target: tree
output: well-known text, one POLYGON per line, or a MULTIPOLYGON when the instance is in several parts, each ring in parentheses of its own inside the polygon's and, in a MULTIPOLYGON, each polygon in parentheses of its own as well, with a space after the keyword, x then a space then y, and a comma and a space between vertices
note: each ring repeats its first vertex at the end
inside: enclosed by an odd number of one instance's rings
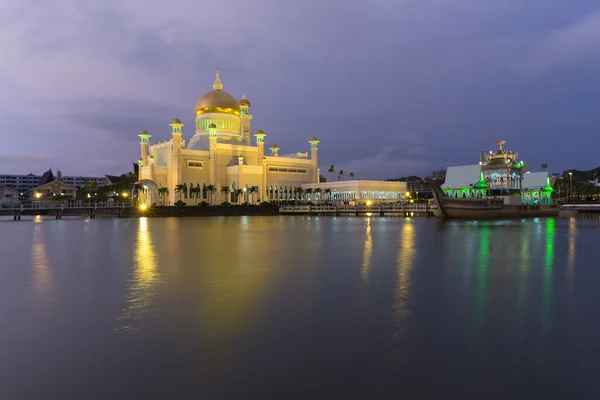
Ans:
POLYGON ((181 201, 182 193, 184 190, 184 186, 183 184, 180 184, 176 185, 174 190, 179 194, 179 201, 181 201))
POLYGON ((355 175, 354 172, 350 172, 349 177, 350 179, 354 179, 355 175))
POLYGON ((334 165, 331 165, 329 169, 328 168, 328 172, 332 174, 332 181, 334 181, 335 172, 335 168, 334 165))
POLYGON ((169 189, 166 187, 159 187, 158 190, 159 196, 162 200, 163 205, 164 207, 165 197, 166 195, 167 197, 169 193, 169 189))
POLYGON ((328 201, 329 199, 329 194, 331 193, 331 189, 329 188, 327 188, 323 190, 323 192, 325 195, 325 200, 328 201))
POLYGON ((446 174, 446 170, 436 170, 431 172, 431 178, 437 181, 441 184, 445 182, 446 174))
POLYGON ((217 190, 215 186, 211 184, 211 185, 206 186, 205 188, 208 193, 210 193, 209 201, 210 205, 212 205, 214 194, 217 190))
POLYGON ((320 188, 316 188, 314 191, 319 195, 318 198, 318 200, 321 200, 321 195, 323 191, 324 190, 320 188))
POLYGON ((189 190, 189 194, 190 198, 196 199, 195 200, 195 205, 197 205, 198 192, 197 191, 196 187, 192 184, 190 184, 189 190))
POLYGON ((324 183, 328 181, 327 180, 323 175, 319 175, 319 181, 320 183, 324 183))
POLYGON ((225 199, 224 201, 226 202, 228 200, 228 196, 231 191, 231 190, 229 186, 223 186, 221 189, 221 193, 224 195, 225 199))
POLYGON ((300 186, 294 188, 294 192, 297 193, 297 196, 299 200, 302 200, 302 196, 304 191, 300 186))
POLYGON ((344 174, 344 171, 343 169, 339 171, 338 180, 342 180, 340 179, 343 178, 344 174))
POLYGON ((259 191, 257 186, 251 186, 248 191, 251 196, 252 202, 253 203, 255 202, 254 199, 255 196, 254 195, 259 191))
POLYGON ((241 188, 239 188, 235 190, 235 196, 236 194, 238 204, 242 203, 241 202, 243 191, 241 188))
POLYGON ((307 188, 305 191, 306 196, 307 194, 307 198, 310 202, 311 199, 311 196, 314 192, 315 191, 311 188, 307 188))

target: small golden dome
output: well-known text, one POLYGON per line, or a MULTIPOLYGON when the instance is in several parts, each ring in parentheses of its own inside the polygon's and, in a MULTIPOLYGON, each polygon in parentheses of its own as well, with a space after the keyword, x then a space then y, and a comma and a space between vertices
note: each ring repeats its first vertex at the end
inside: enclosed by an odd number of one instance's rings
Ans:
POLYGON ((181 120, 178 118, 174 118, 172 122, 174 124, 181 124, 181 120))
POLYGON ((211 129, 215 129, 218 127, 213 123, 211 123, 208 128, 211 129))
POLYGON ((251 104, 247 98, 246 98, 245 94, 243 94, 241 100, 240 98, 239 102, 238 102, 240 106, 244 106, 248 107, 252 105, 251 104))
POLYGON ((256 131, 255 135, 265 135, 265 133, 261 130, 260 129, 256 131))

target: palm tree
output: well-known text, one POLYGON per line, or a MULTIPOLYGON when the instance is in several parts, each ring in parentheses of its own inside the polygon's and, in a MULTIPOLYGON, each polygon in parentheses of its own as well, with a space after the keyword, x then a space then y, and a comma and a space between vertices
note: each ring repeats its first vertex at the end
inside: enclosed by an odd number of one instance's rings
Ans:
POLYGON ((339 171, 338 180, 342 180, 341 179, 344 175, 344 171, 343 169, 339 171))
POLYGON ((297 196, 299 200, 302 200, 302 195, 304 191, 300 186, 294 188, 294 192, 297 193, 297 196))
POLYGON ((237 203, 240 204, 241 194, 242 196, 243 190, 241 189, 235 189, 234 192, 236 196, 237 200, 237 203))
POLYGON ((211 185, 206 186, 205 188, 208 193, 210 193, 209 201, 210 205, 212 205, 213 199, 214 194, 217 190, 215 186, 211 184, 211 185))
POLYGON ((305 194, 307 195, 309 202, 311 199, 311 195, 312 195, 314 191, 312 188, 308 188, 305 190, 305 194))
POLYGON ((180 184, 176 185, 174 190, 179 194, 179 201, 181 201, 182 192, 184 191, 184 186, 183 184, 180 184))
POLYGON ((335 169, 334 165, 331 165, 329 169, 328 168, 328 172, 332 174, 332 181, 334 181, 335 169))
POLYGON ((257 191, 259 191, 257 186, 251 186, 248 191, 251 196, 252 200, 252 203, 254 203, 254 194, 259 192, 257 191))
POLYGON ((329 188, 324 189, 323 191, 325 195, 325 199, 327 202, 329 196, 327 196, 331 193, 331 189, 329 188))
POLYGON ((192 184, 190 184, 189 191, 190 198, 194 198, 195 200, 195 205, 197 205, 198 191, 196 187, 192 184))
POLYGON ((225 194, 225 202, 227 201, 227 197, 228 195, 231 191, 229 186, 224 186, 221 188, 221 192, 224 196, 225 194))
POLYGON ((163 205, 164 207, 165 197, 166 195, 167 197, 169 193, 169 189, 166 187, 159 187, 158 190, 159 196, 162 200, 163 205))
POLYGON ((137 193, 138 201, 139 202, 140 197, 139 193, 143 190, 143 185, 137 183, 132 185, 132 199, 133 197, 133 192, 137 193))
POLYGON ((354 172, 350 172, 349 177, 350 179, 354 179, 355 175, 354 172))
POLYGON ((318 200, 321 200, 321 196, 323 191, 323 189, 319 188, 317 188, 313 191, 318 194, 318 200))

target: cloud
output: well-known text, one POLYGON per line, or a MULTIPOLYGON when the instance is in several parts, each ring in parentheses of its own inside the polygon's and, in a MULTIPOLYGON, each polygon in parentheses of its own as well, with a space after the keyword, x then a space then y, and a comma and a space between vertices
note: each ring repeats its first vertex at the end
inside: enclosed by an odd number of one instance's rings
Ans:
MULTIPOLYGON (((157 141, 169 137, 168 123, 175 115, 183 119, 186 140, 193 134, 193 105, 211 86, 215 68, 220 67, 226 90, 238 97, 244 91, 252 103, 253 127, 267 131, 267 140, 289 151, 306 149, 309 136, 317 135, 321 141, 320 160, 323 165, 335 164, 364 172, 369 176, 407 175, 443 167, 442 163, 466 163, 498 139, 507 139, 532 161, 541 151, 540 144, 554 141, 568 130, 570 139, 559 151, 544 150, 545 163, 577 167, 596 160, 578 154, 578 147, 600 145, 600 140, 591 135, 598 120, 594 99, 600 88, 597 78, 597 36, 600 11, 587 0, 549 3, 545 0, 489 2, 477 0, 379 0, 368 2, 326 1, 285 2, 273 0, 204 2, 185 0, 149 4, 141 0, 100 1, 58 0, 9 2, 0 14, 0 115, 0 133, 5 151, 17 153, 30 146, 69 168, 69 175, 88 170, 96 174, 125 172, 139 155, 136 133, 143 128, 151 131, 157 141), (425 147, 426 153, 418 156, 407 149, 425 147)), ((30 161, 15 161, 11 168, 30 169, 30 161)))

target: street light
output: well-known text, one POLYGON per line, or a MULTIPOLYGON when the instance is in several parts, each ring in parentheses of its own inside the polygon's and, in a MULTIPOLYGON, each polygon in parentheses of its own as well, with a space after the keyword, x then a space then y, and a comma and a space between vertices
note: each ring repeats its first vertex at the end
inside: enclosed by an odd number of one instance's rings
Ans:
POLYGON ((572 190, 572 179, 573 173, 571 172, 569 172, 570 181, 569 192, 569 196, 571 200, 570 199, 571 203, 573 201, 572 190))

